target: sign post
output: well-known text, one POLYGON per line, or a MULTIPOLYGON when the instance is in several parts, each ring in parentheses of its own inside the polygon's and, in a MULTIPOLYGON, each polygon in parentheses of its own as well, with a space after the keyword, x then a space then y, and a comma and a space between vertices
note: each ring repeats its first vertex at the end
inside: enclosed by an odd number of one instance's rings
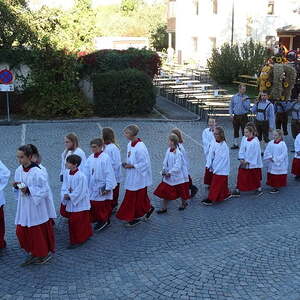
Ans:
POLYGON ((14 91, 14 87, 12 83, 13 81, 13 76, 12 72, 6 69, 0 71, 0 91, 5 92, 6 92, 6 96, 7 112, 7 119, 9 123, 10 121, 10 114, 9 97, 9 92, 10 92, 14 91))

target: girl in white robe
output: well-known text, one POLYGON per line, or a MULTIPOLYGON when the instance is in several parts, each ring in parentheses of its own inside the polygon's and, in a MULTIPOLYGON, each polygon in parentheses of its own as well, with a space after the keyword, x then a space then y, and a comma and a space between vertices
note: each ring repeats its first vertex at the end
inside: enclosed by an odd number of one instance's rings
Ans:
MULTIPOLYGON (((62 183, 63 181, 64 174, 69 172, 66 166, 66 160, 68 156, 74 154, 78 155, 81 159, 81 163, 79 169, 82 171, 84 171, 86 156, 84 152, 80 147, 79 149, 79 143, 77 135, 73 133, 69 133, 71 134, 66 135, 64 139, 65 143, 65 149, 62 154, 61 157, 61 164, 60 179, 62 183)), ((62 217, 67 217, 66 208, 66 202, 62 197, 61 202, 60 213, 62 217)))
POLYGON ((95 139, 90 142, 92 153, 88 158, 85 166, 88 183, 90 197, 91 207, 91 214, 92 222, 95 223, 94 231, 99 231, 109 226, 110 226, 110 219, 112 212, 113 207, 112 203, 113 199, 113 190, 117 184, 114 171, 112 165, 110 157, 104 152, 103 153, 104 144, 102 139, 95 139))
POLYGON ((6 242, 4 238, 5 234, 5 226, 4 209, 5 201, 4 188, 7 186, 10 175, 10 172, 6 166, 0 160, 0 249, 5 248, 6 246, 6 242))
POLYGON ((104 142, 105 146, 104 148, 104 152, 108 154, 111 160, 112 165, 117 183, 117 184, 113 191, 113 201, 112 203, 113 207, 113 211, 114 213, 117 209, 118 205, 119 193, 121 178, 121 167, 122 163, 121 160, 121 156, 119 147, 116 145, 115 134, 112 128, 106 127, 102 129, 102 135, 104 142))
POLYGON ((274 139, 268 143, 264 153, 264 157, 262 158, 266 161, 267 165, 267 185, 271 186, 272 188, 270 192, 272 194, 279 192, 279 188, 287 185, 288 161, 288 152, 287 147, 283 139, 283 135, 282 131, 278 129, 274 131, 274 139))
POLYGON ((237 177, 237 182, 236 189, 232 193, 232 197, 240 197, 240 191, 255 191, 256 195, 259 196, 262 194, 261 182, 262 178, 262 165, 261 150, 259 140, 255 136, 256 131, 255 131, 254 127, 247 125, 244 131, 245 137, 242 141, 239 151, 239 156, 240 164, 237 177))
POLYGON ((187 201, 190 197, 189 188, 189 183, 186 182, 186 177, 188 174, 186 166, 184 161, 184 157, 178 146, 179 140, 177 135, 171 134, 169 137, 169 148, 167 149, 163 163, 162 177, 162 182, 158 186, 153 194, 164 200, 163 201, 163 205, 161 209, 157 211, 158 214, 162 214, 167 212, 167 208, 169 200, 175 200, 181 198, 182 203, 178 210, 184 210, 187 205, 187 201))
POLYGON ((38 165, 32 162, 32 150, 30 146, 26 145, 19 148, 17 152, 18 159, 21 165, 16 169, 13 186, 14 186, 18 203, 15 221, 16 227, 16 233, 21 247, 30 254, 29 258, 21 265, 24 266, 34 263, 35 264, 45 264, 51 257, 50 252, 55 252, 55 240, 52 220, 49 215, 48 208, 49 197, 50 192, 49 185, 43 172, 38 165))
POLYGON ((215 142, 211 145, 207 161, 206 166, 213 174, 211 185, 209 191, 208 198, 203 200, 202 204, 206 205, 210 205, 226 200, 231 196, 230 192, 228 188, 228 177, 230 170, 230 166, 229 149, 226 143, 225 138, 225 134, 223 128, 218 126, 214 129, 215 142))
POLYGON ((129 141, 127 148, 127 162, 122 164, 126 171, 126 176, 124 185, 126 190, 124 199, 116 215, 120 219, 128 222, 125 226, 132 227, 140 223, 143 219, 148 220, 151 216, 155 208, 151 204, 147 192, 147 188, 152 185, 152 175, 150 157, 146 146, 137 136, 139 131, 139 127, 135 125, 129 125, 124 130, 124 135, 129 141))
POLYGON ((67 157, 67 167, 70 171, 65 173, 62 191, 62 197, 66 202, 66 211, 68 219, 69 228, 70 244, 67 249, 73 249, 82 245, 92 236, 92 227, 90 217, 90 204, 88 184, 86 176, 83 172, 78 169, 81 163, 81 159, 77 154, 73 154, 67 157))
MULTIPOLYGON (((208 128, 204 129, 202 135, 202 142, 204 154, 207 162, 209 152, 211 145, 211 144, 215 142, 214 131, 216 124, 215 119, 210 118, 209 120, 208 118, 208 128)), ((210 172, 208 168, 205 168, 204 179, 204 184, 208 186, 208 188, 211 184, 213 174, 214 173, 210 172)))
POLYGON ((298 180, 300 179, 300 133, 298 133, 294 142, 295 153, 294 158, 292 164, 292 168, 291 172, 294 176, 295 174, 295 179, 298 180))

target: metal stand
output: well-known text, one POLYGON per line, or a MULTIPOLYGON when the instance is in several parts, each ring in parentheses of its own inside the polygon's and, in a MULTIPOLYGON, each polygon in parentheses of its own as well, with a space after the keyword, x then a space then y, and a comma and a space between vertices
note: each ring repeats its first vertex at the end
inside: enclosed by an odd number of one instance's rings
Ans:
POLYGON ((7 119, 9 123, 10 121, 10 114, 9 99, 9 94, 10 93, 6 92, 6 96, 7 108, 7 119))

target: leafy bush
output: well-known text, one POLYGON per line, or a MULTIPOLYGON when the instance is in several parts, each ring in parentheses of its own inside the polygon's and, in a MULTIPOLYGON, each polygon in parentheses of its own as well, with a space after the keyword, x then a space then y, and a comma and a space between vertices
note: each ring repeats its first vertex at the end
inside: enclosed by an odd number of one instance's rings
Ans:
POLYGON ((213 49, 211 58, 208 61, 208 66, 211 77, 218 83, 224 84, 228 83, 232 83, 232 81, 238 79, 238 76, 242 74, 252 75, 257 74, 264 62, 268 56, 268 52, 266 48, 262 45, 258 43, 254 43, 251 39, 249 42, 244 43, 240 46, 236 45, 231 46, 227 43, 222 45, 220 49, 213 49))
POLYGON ((159 67, 161 66, 161 61, 159 55, 155 52, 150 50, 144 49, 139 49, 131 48, 127 50, 102 50, 86 55, 80 57, 80 61, 82 62, 82 67, 81 72, 82 76, 89 74, 94 74, 107 72, 113 70, 120 71, 129 68, 134 68, 144 72, 149 76, 153 78, 155 74, 158 74, 159 67))
POLYGON ((102 116, 115 116, 113 115, 123 116, 133 114, 145 114, 151 112, 155 103, 155 94, 151 78, 141 71, 133 69, 128 69, 121 71, 112 71, 95 75, 93 79, 94 93, 94 97, 96 113, 100 114, 102 116))

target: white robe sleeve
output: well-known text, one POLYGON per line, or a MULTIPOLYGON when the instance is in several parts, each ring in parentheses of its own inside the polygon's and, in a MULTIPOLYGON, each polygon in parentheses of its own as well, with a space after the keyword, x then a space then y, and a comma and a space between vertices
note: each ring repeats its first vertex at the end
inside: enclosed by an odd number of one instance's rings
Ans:
POLYGON ((215 144, 214 144, 210 147, 207 159, 206 167, 209 169, 210 169, 212 168, 212 164, 215 156, 215 144))
POLYGON ((60 176, 64 174, 65 168, 65 150, 61 155, 61 167, 60 176))
POLYGON ((9 178, 10 176, 10 172, 8 168, 0 161, 0 191, 3 191, 6 186, 8 183, 9 178))
POLYGON ((267 145, 267 146, 264 152, 263 160, 269 160, 273 158, 272 147, 273 141, 270 141, 267 145))
POLYGON ((207 156, 208 155, 210 142, 209 138, 206 132, 206 130, 204 130, 202 134, 202 142, 205 156, 207 156))
POLYGON ((40 172, 34 171, 36 172, 32 175, 33 177, 27 187, 28 187, 30 194, 31 198, 32 198, 35 205, 39 205, 43 199, 47 198, 49 194, 49 190, 47 181, 45 176, 41 170, 40 172))

